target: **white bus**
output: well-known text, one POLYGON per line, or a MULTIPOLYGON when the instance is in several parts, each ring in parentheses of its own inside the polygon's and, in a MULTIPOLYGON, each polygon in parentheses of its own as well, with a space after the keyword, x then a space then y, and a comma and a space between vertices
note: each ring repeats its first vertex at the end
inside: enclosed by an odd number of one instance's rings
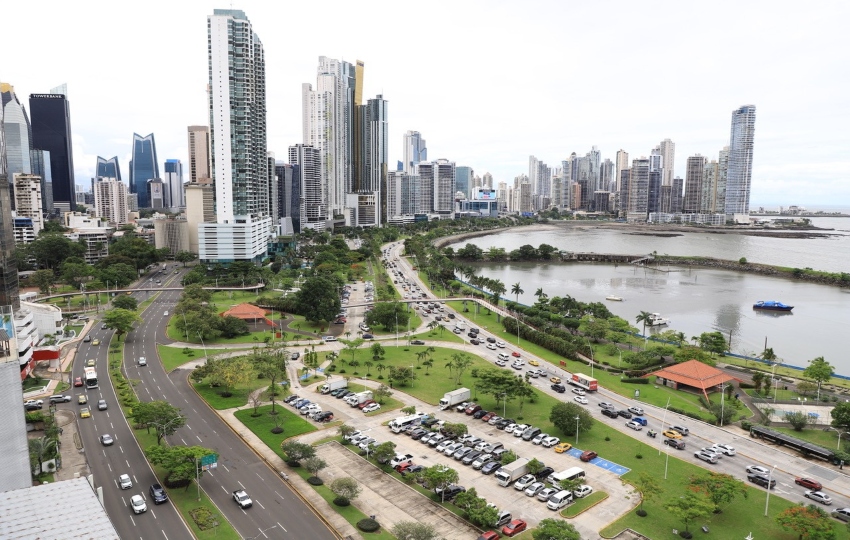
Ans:
POLYGON ((87 389, 99 388, 96 368, 92 367, 86 367, 84 371, 84 375, 85 385, 87 389))
POLYGON ((419 413, 413 415, 397 418, 391 421, 388 425, 394 433, 399 433, 408 427, 414 425, 419 425, 424 415, 419 413))
POLYGON ((547 481, 554 486, 559 486, 561 481, 568 479, 572 480, 585 477, 585 471, 579 467, 572 467, 572 468, 559 472, 553 473, 548 477, 547 481))

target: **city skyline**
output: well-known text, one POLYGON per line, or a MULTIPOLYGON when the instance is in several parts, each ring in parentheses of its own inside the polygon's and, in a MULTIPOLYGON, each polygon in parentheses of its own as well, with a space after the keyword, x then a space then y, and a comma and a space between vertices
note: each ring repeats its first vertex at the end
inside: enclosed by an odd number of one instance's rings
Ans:
MULTIPOLYGON (((751 204, 821 204, 850 199, 850 183, 846 182, 848 133, 842 128, 850 113, 843 99, 850 84, 834 66, 845 64, 839 21, 850 9, 842 3, 819 4, 817 11, 798 12, 790 3, 772 4, 769 12, 752 5, 735 7, 736 22, 727 22, 732 4, 717 3, 694 18, 677 4, 635 5, 617 1, 602 15, 590 6, 562 6, 551 1, 526 4, 473 2, 453 6, 447 19, 438 1, 425 14, 383 2, 355 7, 332 1, 328 8, 339 15, 324 22, 322 28, 299 27, 278 36, 272 22, 281 10, 251 0, 232 7, 248 12, 267 52, 268 149, 284 160, 290 146, 301 142, 301 83, 314 80, 319 56, 365 62, 364 96, 383 95, 393 108, 388 127, 389 165, 403 160, 403 134, 417 130, 428 143, 430 160, 446 158, 481 175, 490 171, 497 185, 527 171, 530 154, 554 167, 573 152, 583 156, 595 145, 612 162, 621 148, 633 159, 648 156, 659 141, 669 138, 676 144, 675 176, 685 177, 687 157, 698 154, 717 160, 717 152, 729 143, 729 114, 744 104, 755 104, 759 111, 753 163, 751 204), (367 24, 390 30, 413 20, 423 29, 437 23, 454 38, 444 45, 422 35, 414 62, 410 51, 393 45, 392 32, 360 32, 353 40, 348 29, 367 24), (634 40, 626 30, 642 20, 664 23, 665 31, 634 40), (598 24, 559 32, 557 20, 598 20, 598 24), (422 72, 438 74, 440 83, 422 84, 422 72), (581 71, 593 71, 593 84, 578 84, 581 71), (662 56, 668 69, 650 69, 662 56), (551 21, 551 31, 540 31, 539 21, 551 21), (742 19, 758 26, 741 31, 742 19), (615 38, 599 40, 599 28, 615 38)), ((7 55, 0 78, 24 97, 67 83, 73 126, 76 184, 87 186, 98 156, 117 156, 127 171, 131 149, 128 139, 134 133, 156 133, 159 158, 189 162, 185 126, 208 123, 206 87, 205 17, 221 4, 207 1, 166 7, 170 17, 159 17, 166 4, 154 1, 134 25, 111 25, 93 37, 51 25, 78 16, 78 8, 57 4, 34 51, 49 50, 59 60, 51 70, 40 69, 24 55, 7 55), (96 49, 99 61, 116 64, 111 80, 119 84, 120 92, 89 77, 82 59, 96 49), (130 85, 129 70, 168 73, 168 85, 130 85), (170 38, 158 44, 143 34, 146 20, 170 38), (146 57, 127 62, 129 52, 138 42, 146 42, 146 57), (173 59, 180 58, 180 70, 167 69, 173 59)), ((11 20, 38 20, 34 6, 15 4, 6 11, 11 20)), ((24 42, 27 25, 11 25, 11 42, 24 42)), ((286 16, 307 20, 306 7, 293 5, 286 16)))

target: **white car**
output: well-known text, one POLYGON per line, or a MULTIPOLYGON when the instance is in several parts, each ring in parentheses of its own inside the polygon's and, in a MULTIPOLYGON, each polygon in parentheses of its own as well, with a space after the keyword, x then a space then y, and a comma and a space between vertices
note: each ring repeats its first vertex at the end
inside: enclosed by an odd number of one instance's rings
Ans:
POLYGON ((636 431, 641 431, 643 426, 639 423, 635 421, 630 421, 625 424, 627 428, 629 428, 636 431))
POLYGON ((713 447, 705 447, 707 448, 702 448, 701 447, 700 452, 714 455, 719 459, 723 458, 723 454, 718 450, 713 447))
POLYGON ((506 346, 505 342, 501 341, 497 341, 496 343, 496 347, 501 348, 505 348, 506 346))
POLYGON ((574 399, 574 401, 581 404, 586 405, 588 404, 588 401, 586 397, 580 396, 575 396, 574 399))
POLYGON ((234 500, 244 511, 244 509, 252 507, 253 503, 251 499, 248 495, 245 490, 235 490, 232 494, 234 500))
POLYGON ((715 444, 711 446, 718 451, 727 456, 735 456, 736 452, 735 448, 730 445, 726 444, 715 444))
POLYGON ((524 424, 520 424, 515 427, 511 433, 516 437, 521 437, 526 429, 528 429, 529 425, 524 424))
POLYGON ((494 345, 496 344, 490 343, 489 342, 486 344, 486 348, 491 350, 495 350, 498 348, 494 345))
POLYGON ((589 495, 593 492, 593 488, 588 485, 582 485, 572 492, 576 498, 581 498, 585 497, 589 495))
POLYGON ((641 408, 636 406, 632 406, 628 408, 628 411, 636 415, 640 416, 644 415, 644 410, 641 408))
POLYGON ((376 439, 369 437, 359 443, 358 446, 361 450, 366 450, 367 447, 371 444, 375 443, 376 439))
POLYGON ((825 505, 831 505, 832 501, 831 497, 825 493, 821 491, 815 491, 807 490, 804 494, 805 497, 821 503, 825 505))
POLYGON ((447 447, 455 443, 451 440, 443 440, 437 445, 435 449, 436 451, 441 453, 445 451, 447 447))
POLYGON ((767 476, 771 476, 771 471, 767 468, 763 466, 755 465, 751 465, 746 468, 746 472, 749 474, 757 474, 767 476))
POLYGON ((133 487, 132 480, 128 474, 123 474, 118 477, 118 482, 120 489, 129 489, 133 487))
POLYGON ((497 366, 504 367, 507 365, 506 361, 499 359, 495 361, 495 363, 497 366))
POLYGON ((586 394, 585 390, 582 389, 577 387, 574 387, 572 390, 573 393, 578 395, 581 396, 585 396, 586 394))
POLYGON ((540 433, 531 440, 532 444, 537 445, 541 445, 546 438, 547 440, 550 436, 546 433, 540 433))
POLYGON ((530 474, 526 474, 516 481, 514 485, 514 488, 519 491, 523 491, 529 487, 536 482, 536 477, 530 474))
POLYGON ((514 423, 512 423, 505 426, 505 428, 503 430, 504 432, 509 434, 513 432, 513 429, 518 425, 514 423))
POLYGON ((545 486, 543 482, 535 482, 524 490, 525 495, 529 497, 533 497, 537 495, 545 486))
POLYGON ((366 406, 363 410, 363 414, 379 410, 381 407, 381 405, 377 403, 373 403, 371 404, 366 406))
POLYGON ((134 514, 138 514, 146 512, 147 508, 145 500, 142 495, 133 495, 130 500, 130 506, 134 513, 134 514))
POLYGON ((543 447, 550 448, 560 443, 560 439, 558 437, 550 436, 543 440, 542 445, 543 447))
POLYGON ((549 498, 560 490, 560 488, 545 488, 537 494, 538 501, 547 502, 549 498))

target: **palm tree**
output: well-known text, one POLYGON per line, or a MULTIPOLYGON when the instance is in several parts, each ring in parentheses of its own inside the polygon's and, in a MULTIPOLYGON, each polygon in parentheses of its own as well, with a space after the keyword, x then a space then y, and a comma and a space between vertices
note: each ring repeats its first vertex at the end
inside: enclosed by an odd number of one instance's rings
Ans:
POLYGON ((379 374, 379 376, 381 376, 383 371, 387 369, 387 366, 384 364, 380 362, 378 362, 375 366, 379 374))
POLYGON ((538 298, 538 302, 543 303, 545 303, 548 298, 548 295, 544 292, 542 288, 538 288, 534 295, 538 298))
POLYGON ((687 341, 686 336, 683 332, 678 332, 674 334, 674 338, 678 343, 680 348, 681 348, 683 344, 687 341))
POLYGON ((423 362, 422 363, 426 368, 426 375, 428 375, 428 372, 429 368, 433 366, 434 362, 433 358, 429 358, 423 362))
POLYGON ((510 293, 516 295, 516 302, 519 303, 518 301, 518 297, 520 294, 524 294, 524 290, 520 287, 520 283, 518 282, 514 284, 513 284, 510 293))
POLYGON ((645 342, 644 351, 646 348, 647 341, 646 330, 646 324, 651 321, 652 317, 651 313, 642 310, 636 318, 636 323, 640 324, 641 322, 643 325, 643 333, 645 338, 645 342))
POLYGON ((371 375, 370 371, 374 364, 372 361, 365 361, 364 363, 364 367, 365 365, 367 371, 366 376, 370 376, 371 375))
POLYGON ((761 358, 768 362, 772 363, 775 359, 776 361, 777 356, 772 348, 766 348, 760 356, 761 356, 761 358))
POLYGON ((415 354, 417 358, 417 367, 425 358, 429 357, 427 351, 424 350, 416 353, 415 354))
POLYGON ((357 366, 358 368, 360 364, 358 360, 353 360, 349 362, 349 365, 353 368, 355 369, 354 374, 357 374, 357 366))

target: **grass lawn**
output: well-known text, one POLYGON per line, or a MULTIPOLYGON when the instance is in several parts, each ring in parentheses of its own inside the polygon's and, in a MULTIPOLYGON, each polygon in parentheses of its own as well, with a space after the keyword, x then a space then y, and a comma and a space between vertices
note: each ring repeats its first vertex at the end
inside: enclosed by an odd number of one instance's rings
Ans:
POLYGON ((267 379, 252 378, 248 384, 230 389, 232 396, 228 397, 223 397, 219 394, 223 391, 223 387, 212 388, 207 382, 197 383, 193 383, 194 387, 205 401, 214 409, 221 410, 238 407, 243 407, 249 403, 249 395, 253 390, 270 385, 267 379))
POLYGON ((157 347, 158 354, 166 371, 169 372, 186 363, 198 358, 203 358, 203 349, 195 349, 187 348, 190 354, 185 354, 184 349, 176 348, 158 344, 157 347))
POLYGON ((586 497, 578 499, 572 504, 571 504, 561 512, 561 516, 565 518, 574 518, 602 501, 608 498, 608 494, 601 491, 595 491, 586 497))
POLYGON ((281 458, 286 459, 280 448, 281 443, 289 438, 311 432, 317 429, 314 424, 300 416, 285 405, 278 403, 275 408, 280 426, 284 429, 283 433, 277 434, 272 433, 271 429, 278 425, 271 413, 272 405, 261 406, 258 410, 259 416, 255 417, 253 407, 236 411, 235 416, 281 458))

